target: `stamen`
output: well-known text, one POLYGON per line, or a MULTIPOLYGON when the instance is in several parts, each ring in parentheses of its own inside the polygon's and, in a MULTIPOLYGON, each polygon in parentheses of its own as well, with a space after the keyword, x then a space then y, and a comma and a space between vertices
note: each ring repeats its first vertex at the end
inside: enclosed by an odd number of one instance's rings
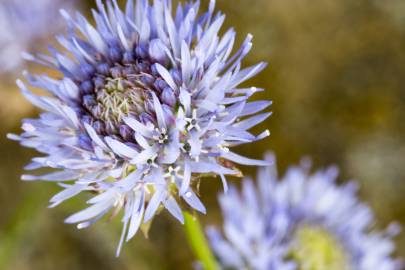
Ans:
POLYGON ((195 129, 200 132, 201 128, 198 123, 197 112, 198 111, 194 109, 192 113, 192 117, 190 118, 185 118, 185 120, 187 124, 187 130, 190 131, 194 129, 195 129))
POLYGON ((167 144, 169 141, 169 137, 165 128, 160 129, 156 128, 155 130, 156 134, 152 138, 160 144, 163 145, 163 144, 167 144))
POLYGON ((169 178, 171 183, 175 183, 175 180, 178 179, 182 179, 185 177, 179 173, 179 172, 181 168, 182 167, 178 166, 174 168, 171 166, 170 165, 166 174, 164 174, 165 179, 166 178, 169 178))

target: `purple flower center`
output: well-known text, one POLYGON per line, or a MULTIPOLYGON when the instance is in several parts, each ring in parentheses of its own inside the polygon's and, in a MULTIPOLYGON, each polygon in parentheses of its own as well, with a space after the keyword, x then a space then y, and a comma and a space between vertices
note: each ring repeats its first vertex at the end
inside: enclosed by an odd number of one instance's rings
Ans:
POLYGON ((168 65, 166 61, 158 61, 153 59, 144 48, 137 46, 133 53, 127 52, 121 54, 121 49, 111 49, 107 58, 100 61, 98 65, 87 65, 81 67, 87 75, 86 79, 78 83, 81 93, 81 100, 79 106, 80 115, 82 120, 92 125, 96 132, 102 135, 114 135, 119 137, 124 141, 133 140, 130 128, 124 123, 123 118, 129 116, 133 117, 144 123, 151 122, 156 124, 156 115, 153 103, 153 94, 157 95, 163 107, 173 112, 176 104, 177 95, 162 78, 159 74, 154 65, 157 61, 158 63, 168 65))

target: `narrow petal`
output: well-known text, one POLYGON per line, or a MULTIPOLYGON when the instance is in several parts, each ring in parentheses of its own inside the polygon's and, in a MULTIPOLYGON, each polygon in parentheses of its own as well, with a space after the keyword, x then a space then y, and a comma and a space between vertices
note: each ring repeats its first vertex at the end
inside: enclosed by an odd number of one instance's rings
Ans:
POLYGON ((163 111, 162 106, 160 102, 155 93, 152 93, 154 106, 155 111, 159 127, 160 128, 166 128, 166 124, 165 117, 163 111))
POLYGON ((232 152, 227 152, 222 155, 222 156, 227 159, 231 161, 235 162, 239 164, 253 166, 268 166, 272 164, 268 162, 270 161, 252 159, 241 156, 232 152))
POLYGON ((206 214, 206 209, 205 207, 196 195, 195 193, 190 190, 182 197, 193 209, 194 209, 204 214, 206 214))
POLYGON ((241 117, 251 115, 259 112, 269 107, 272 103, 271 101, 256 101, 247 103, 246 104, 241 114, 240 115, 241 117))
POLYGON ((146 162, 149 159, 153 158, 157 153, 157 149, 151 147, 141 152, 129 162, 132 164, 142 164, 146 162))
POLYGON ((94 142, 100 147, 104 150, 108 150, 108 148, 106 144, 102 141, 96 132, 91 126, 86 123, 84 123, 85 128, 88 134, 93 141, 94 142))
POLYGON ((174 90, 176 90, 178 88, 171 75, 167 69, 161 65, 157 63, 156 66, 156 68, 159 73, 169 86, 174 90))
POLYGON ((224 193, 227 193, 228 191, 228 184, 226 179, 224 175, 222 174, 220 174, 221 180, 223 185, 224 191, 224 193))
POLYGON ((72 215, 66 219, 65 220, 66 223, 76 223, 91 219, 91 218, 95 217, 100 213, 108 209, 112 208, 114 204, 114 200, 107 200, 91 206, 77 213, 72 215))
POLYGON ((51 203, 53 203, 52 206, 53 207, 68 199, 69 199, 80 193, 85 187, 85 185, 75 184, 77 185, 72 185, 71 187, 67 188, 53 196, 50 200, 51 203))
POLYGON ((135 235, 138 230, 142 220, 145 208, 144 205, 144 194, 142 191, 142 194, 137 197, 135 202, 134 204, 133 211, 131 215, 131 219, 126 240, 127 241, 128 241, 135 236, 135 235))
POLYGON ((182 74, 182 78, 185 83, 189 82, 192 71, 191 64, 191 60, 190 51, 185 41, 183 41, 181 46, 181 52, 182 74))
POLYGON ((234 125, 237 127, 247 130, 261 123, 269 117, 272 113, 268 112, 270 113, 265 113, 253 116, 247 119, 241 121, 234 125))
POLYGON ((110 137, 105 137, 105 140, 106 142, 115 153, 121 156, 128 158, 133 158, 139 154, 136 150, 118 141, 113 139, 110 137))
POLYGON ((190 183, 191 179, 191 171, 190 164, 187 160, 184 165, 184 175, 182 181, 181 180, 180 196, 183 196, 185 193, 189 188, 190 183))
POLYGON ((56 172, 53 172, 48 174, 36 176, 32 175, 24 175, 22 176, 22 180, 27 181, 39 180, 48 181, 68 181, 75 180, 80 177, 80 173, 73 171, 60 171, 56 172))
POLYGON ((216 163, 212 163, 200 161, 201 162, 192 162, 191 164, 191 168, 192 172, 197 173, 207 173, 226 174, 237 174, 238 172, 234 170, 224 167, 216 163))
POLYGON ((120 254, 122 247, 122 243, 123 245, 125 235, 127 231, 127 228, 129 220, 125 220, 124 223, 120 239, 116 252, 115 256, 118 258, 120 254))
POLYGON ((180 221, 180 223, 184 224, 184 217, 182 213, 181 209, 175 199, 171 196, 167 199, 163 202, 163 203, 165 207, 176 219, 180 221))
POLYGON ((154 195, 153 195, 151 200, 150 200, 146 209, 144 219, 144 223, 146 223, 153 218, 161 203, 165 198, 167 194, 167 193, 165 190, 161 189, 156 191, 155 191, 154 195))
POLYGON ((143 134, 141 135, 148 138, 152 138, 153 135, 151 130, 146 126, 135 119, 127 117, 123 118, 124 122, 135 131, 138 133, 143 134))

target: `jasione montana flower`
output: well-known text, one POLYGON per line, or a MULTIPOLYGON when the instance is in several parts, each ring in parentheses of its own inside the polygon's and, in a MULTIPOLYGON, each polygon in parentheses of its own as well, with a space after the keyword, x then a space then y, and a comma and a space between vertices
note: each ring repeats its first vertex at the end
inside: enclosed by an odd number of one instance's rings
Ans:
POLYGON ((351 182, 341 186, 336 185, 337 169, 333 167, 310 174, 308 162, 303 162, 302 166, 290 168, 282 179, 278 181, 275 169, 270 167, 259 171, 257 188, 250 179, 244 179, 241 194, 233 185, 226 195, 220 195, 220 203, 224 217, 223 234, 216 227, 210 227, 207 231, 214 251, 224 269, 281 270, 402 270, 404 264, 390 256, 396 249, 391 237, 398 232, 398 226, 393 224, 385 231, 376 231, 373 227, 375 222, 372 211, 369 207, 358 199, 356 183, 351 182))
POLYGON ((98 11, 93 11, 95 28, 80 13, 74 18, 62 10, 69 27, 67 36, 58 36, 57 40, 66 49, 63 53, 51 48, 51 55, 29 56, 31 60, 58 70, 64 75, 58 80, 42 75, 25 75, 31 86, 47 90, 51 96, 40 96, 33 93, 22 82, 18 81, 23 94, 36 106, 44 110, 38 119, 24 119, 22 127, 24 131, 20 136, 9 135, 24 146, 34 148, 44 155, 33 159, 27 170, 50 167, 59 171, 43 175, 23 175, 24 180, 58 181, 64 190, 50 199, 53 207, 83 191, 91 191, 97 195, 89 200, 90 207, 67 218, 66 223, 78 223, 78 228, 85 228, 109 212, 118 213, 119 209, 124 208, 123 224, 124 228, 120 243, 133 237, 141 223, 151 221, 158 209, 164 207, 182 223, 184 218, 179 204, 182 200, 190 207, 205 213, 205 208, 196 195, 196 187, 201 177, 208 174, 220 176, 226 188, 225 175, 237 175, 241 173, 230 163, 249 165, 264 165, 268 162, 243 157, 231 151, 231 147, 260 140, 269 135, 267 130, 256 137, 247 130, 269 117, 269 113, 259 113, 271 104, 267 101, 248 102, 249 97, 260 90, 256 88, 239 88, 240 84, 258 73, 265 67, 264 62, 242 70, 241 62, 252 47, 250 34, 245 40, 239 50, 233 51, 235 32, 232 28, 219 37, 219 32, 225 16, 220 13, 214 14, 215 1, 210 2, 208 12, 199 14, 199 2, 180 5, 173 11, 171 0, 139 1, 127 0, 125 11, 120 10, 115 1, 103 3, 97 0, 98 11))

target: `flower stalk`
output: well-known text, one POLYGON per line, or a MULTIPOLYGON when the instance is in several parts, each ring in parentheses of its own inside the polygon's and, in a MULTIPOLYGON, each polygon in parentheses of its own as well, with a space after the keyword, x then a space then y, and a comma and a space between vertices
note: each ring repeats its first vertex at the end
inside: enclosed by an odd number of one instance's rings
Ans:
POLYGON ((188 212, 184 211, 185 224, 184 229, 185 229, 186 237, 195 255, 202 265, 204 270, 218 270, 219 268, 212 252, 210 248, 202 228, 201 224, 196 216, 188 212))

